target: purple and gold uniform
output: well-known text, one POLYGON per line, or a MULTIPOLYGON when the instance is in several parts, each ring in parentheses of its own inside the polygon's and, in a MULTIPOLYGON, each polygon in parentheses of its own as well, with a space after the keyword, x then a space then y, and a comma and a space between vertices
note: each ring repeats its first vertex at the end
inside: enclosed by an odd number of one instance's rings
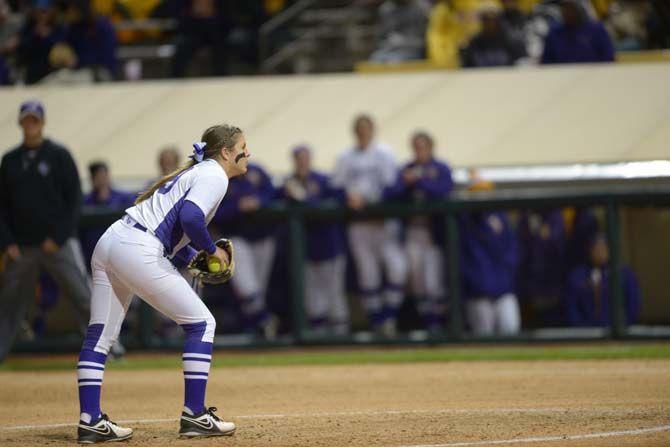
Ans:
POLYGON ((518 291, 522 301, 526 302, 536 319, 536 323, 542 326, 556 326, 562 324, 564 319, 560 307, 563 282, 566 272, 566 235, 564 222, 561 209, 524 213, 519 221, 518 232, 520 247, 520 264, 517 279, 518 291))
MULTIPOLYGON (((565 294, 565 303, 568 322, 571 326, 606 326, 610 324, 610 273, 608 268, 593 268, 583 265, 573 269, 568 276, 565 294)), ((624 266, 621 270, 625 308, 625 322, 630 325, 637 321, 641 302, 641 295, 636 274, 629 268, 624 266)))
MULTIPOLYGON (((337 224, 318 222, 308 222, 306 230, 307 250, 307 262, 305 268, 305 308, 313 329, 319 331, 329 331, 336 334, 348 333, 349 319, 349 311, 345 296, 345 265, 343 229, 337 224)), ((301 202, 308 205, 316 205, 325 200, 336 198, 339 192, 331 187, 329 178, 324 174, 311 170, 304 179, 295 174, 288 178, 282 187, 281 194, 284 198, 301 202)))
POLYGON ((247 330, 261 329, 270 337, 265 328, 274 324, 274 317, 268 313, 266 303, 266 294, 274 259, 276 244, 273 226, 255 225, 253 219, 242 218, 245 214, 267 206, 276 195, 276 191, 268 174, 257 164, 249 163, 247 173, 230 181, 226 196, 219 207, 215 219, 216 223, 225 227, 235 247, 236 263, 236 272, 230 282, 241 304, 241 308, 245 317, 247 330))
MULTIPOLYGON (((422 215, 410 218, 406 223, 405 249, 409 259, 409 289, 417 301, 417 309, 429 330, 437 330, 443 323, 446 307, 446 289, 444 283, 444 256, 442 250, 444 243, 444 223, 442 218, 422 215)), ((386 191, 387 198, 418 202, 434 200, 444 200, 454 187, 449 165, 431 158, 427 163, 420 163, 416 160, 407 164, 402 168, 395 185, 386 191), (412 171, 414 181, 409 185, 405 180, 402 173, 408 170, 412 171)))
POLYGON ((512 334, 520 330, 520 315, 518 303, 515 293, 515 281, 518 262, 517 238, 505 213, 499 212, 480 212, 460 216, 460 231, 461 265, 462 285, 468 321, 475 335, 512 334))

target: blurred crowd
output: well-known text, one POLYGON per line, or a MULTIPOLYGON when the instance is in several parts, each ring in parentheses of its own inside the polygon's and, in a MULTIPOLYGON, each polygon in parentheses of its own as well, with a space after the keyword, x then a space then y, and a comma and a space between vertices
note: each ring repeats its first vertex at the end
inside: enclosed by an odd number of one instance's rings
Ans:
POLYGON ((614 50, 636 50, 666 48, 670 47, 670 3, 661 0, 439 0, 433 3, 425 0, 387 0, 380 6, 379 15, 382 27, 382 34, 378 48, 371 57, 372 61, 387 62, 427 59, 439 65, 473 67, 507 66, 519 64, 583 63, 614 61, 614 50))
MULTIPOLYGON (((172 44, 168 74, 173 77, 182 77, 194 73, 224 75, 229 73, 229 63, 245 64, 251 74, 258 69, 259 32, 261 25, 294 3, 289 0, 254 0, 225 2, 221 0, 0 0, 0 84, 50 82, 89 82, 119 79, 137 79, 143 75, 132 63, 120 67, 117 51, 119 45, 172 44), (209 49, 209 57, 203 58, 201 49, 209 49)), ((536 63, 604 62, 614 60, 615 51, 670 48, 670 4, 664 0, 359 0, 350 3, 352 8, 373 9, 378 17, 379 40, 370 60, 378 62, 392 62, 425 59, 444 66, 481 67, 536 63)))
POLYGON ((119 66, 117 51, 120 45, 175 43, 169 73, 173 77, 185 76, 199 49, 209 48, 212 54, 205 62, 211 70, 208 74, 223 75, 227 73, 226 64, 232 54, 251 64, 256 63, 258 30, 261 24, 289 5, 288 0, 258 0, 226 2, 219 0, 0 0, 0 85, 15 83, 33 84, 39 82, 80 83, 130 78, 141 75, 119 66))
MULTIPOLYGON (((288 230, 284 222, 268 222, 253 214, 279 201, 307 206, 339 203, 354 215, 368 206, 383 203, 426 203, 448 200, 454 188, 450 166, 430 134, 419 130, 408 138, 408 162, 398 165, 389 147, 378 138, 374 119, 366 114, 354 119, 352 145, 341 153, 331 173, 320 172, 311 167, 312 153, 320 149, 300 143, 289 151, 294 171, 278 181, 259 163, 250 163, 247 175, 230 180, 228 191, 209 228, 213 235, 232 238, 236 253, 236 273, 228 285, 203 288, 202 297, 214 311, 223 330, 252 333, 270 339, 291 328, 292 309, 290 289, 288 230)), ((597 210, 586 208, 508 211, 495 210, 461 213, 458 218, 460 237, 460 288, 468 330, 478 336, 514 335, 524 328, 549 327, 604 327, 610 325, 610 284, 609 249, 597 210)), ((306 221, 304 308, 311 330, 321 334, 342 335, 364 327, 383 336, 393 336, 399 331, 422 329, 438 333, 449 328, 451 286, 445 276, 446 248, 445 222, 442 215, 415 215, 406 219, 358 218, 348 221, 306 221), (352 328, 353 314, 365 317, 352 328)), ((66 149, 43 135, 45 109, 35 101, 22 105, 19 118, 25 139, 18 148, 5 154, 0 165, 0 251, 5 252, 5 271, 0 284, 0 331, 10 317, 33 303, 38 289, 39 317, 32 330, 43 326, 43 314, 54 302, 59 288, 72 299, 79 313, 85 312, 88 291, 82 286, 95 244, 106 228, 77 227, 81 202, 89 215, 96 210, 121 212, 132 204, 138 193, 118 190, 113 184, 109 166, 101 161, 89 164, 91 191, 83 197, 73 160, 66 149), (45 274, 35 288, 40 270, 45 274)), ((636 322, 642 298, 635 274, 627 267, 621 269, 627 325, 636 322)), ((171 173, 180 166, 180 151, 167 145, 158 155, 159 177, 171 173)), ((495 188, 471 169, 467 189, 475 194, 495 188)))

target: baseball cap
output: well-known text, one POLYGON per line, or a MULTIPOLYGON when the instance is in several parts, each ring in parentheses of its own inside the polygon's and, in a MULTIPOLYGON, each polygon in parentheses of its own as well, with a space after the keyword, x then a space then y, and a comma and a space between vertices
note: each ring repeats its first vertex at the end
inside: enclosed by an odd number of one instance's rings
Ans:
POLYGON ((37 100, 30 100, 22 103, 20 107, 19 120, 20 120, 29 115, 35 116, 43 121, 45 113, 43 104, 37 100))
POLYGON ((304 152, 310 153, 311 152, 309 147, 305 144, 300 144, 292 148, 291 152, 293 156, 297 156, 299 153, 304 152))

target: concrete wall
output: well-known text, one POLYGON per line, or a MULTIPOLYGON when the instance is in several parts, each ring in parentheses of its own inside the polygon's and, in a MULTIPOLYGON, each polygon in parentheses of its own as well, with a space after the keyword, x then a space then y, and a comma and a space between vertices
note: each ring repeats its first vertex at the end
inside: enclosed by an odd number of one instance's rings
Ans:
POLYGON ((469 71, 440 71, 412 74, 359 74, 215 79, 112 84, 75 87, 44 87, 0 89, 0 153, 20 140, 16 119, 18 104, 26 98, 40 98, 47 105, 48 135, 70 146, 81 168, 95 158, 110 161, 115 177, 151 177, 156 173, 155 153, 165 143, 177 143, 186 155, 205 127, 223 121, 237 124, 245 129, 254 158, 277 173, 289 170, 288 148, 297 142, 308 142, 316 148, 316 165, 329 170, 340 151, 351 142, 350 124, 353 115, 366 110, 378 119, 380 138, 392 145, 400 161, 408 158, 407 137, 414 129, 423 128, 435 134, 441 155, 457 166, 536 164, 662 159, 670 158, 670 63, 625 65, 571 66, 548 68, 500 69, 469 71))

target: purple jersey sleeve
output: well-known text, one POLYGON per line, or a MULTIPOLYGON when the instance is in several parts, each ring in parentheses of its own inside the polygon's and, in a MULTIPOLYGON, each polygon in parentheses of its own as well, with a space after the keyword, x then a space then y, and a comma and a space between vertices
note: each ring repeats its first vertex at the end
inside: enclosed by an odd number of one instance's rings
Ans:
POLYGON ((195 247, 199 249, 204 250, 208 253, 212 254, 216 251, 216 247, 208 232, 204 214, 200 207, 189 200, 186 200, 180 211, 179 217, 183 231, 189 238, 195 247))

